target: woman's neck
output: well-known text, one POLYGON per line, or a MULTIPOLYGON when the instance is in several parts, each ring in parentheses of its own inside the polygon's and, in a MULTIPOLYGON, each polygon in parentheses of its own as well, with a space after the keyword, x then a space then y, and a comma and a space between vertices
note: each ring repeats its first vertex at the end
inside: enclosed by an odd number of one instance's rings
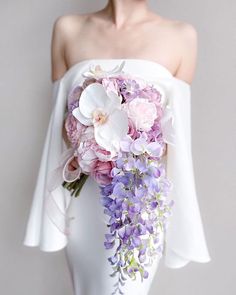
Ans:
POLYGON ((108 4, 107 4, 103 10, 103 11, 111 20, 114 25, 118 28, 119 28, 127 24, 132 24, 139 21, 144 18, 149 13, 150 13, 148 6, 147 0, 109 0, 108 4))

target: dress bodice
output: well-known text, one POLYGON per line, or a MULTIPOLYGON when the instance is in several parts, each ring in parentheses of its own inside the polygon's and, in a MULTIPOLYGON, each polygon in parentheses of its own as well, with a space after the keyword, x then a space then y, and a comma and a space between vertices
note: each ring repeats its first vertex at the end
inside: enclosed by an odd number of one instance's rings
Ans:
POLYGON ((88 68, 88 65, 95 64, 99 64, 108 69, 119 64, 123 61, 125 61, 125 70, 132 74, 137 75, 143 78, 150 79, 157 77, 164 77, 174 79, 180 83, 185 84, 186 87, 190 87, 190 84, 183 80, 173 76, 169 69, 163 65, 157 62, 151 60, 136 58, 121 58, 105 59, 99 58, 101 59, 86 59, 78 62, 71 66, 64 74, 60 79, 53 81, 56 82, 67 80, 70 80, 71 77, 82 72, 84 68, 88 68))
POLYGON ((174 127, 176 138, 175 145, 169 145, 167 155, 167 176, 172 182, 174 187, 171 198, 175 200, 175 204, 166 237, 165 244, 165 264, 169 267, 176 268, 184 266, 190 261, 203 262, 207 262, 211 259, 209 255, 197 198, 194 175, 191 146, 191 87, 188 83, 173 76, 167 68, 160 64, 153 61, 141 59, 88 59, 74 64, 61 78, 53 82, 52 96, 53 102, 53 108, 47 132, 30 214, 25 237, 24 244, 28 246, 39 246, 42 251, 56 251, 65 247, 67 243, 67 239, 62 230, 66 224, 66 211, 70 203, 71 196, 61 188, 57 187, 53 192, 55 202, 51 205, 49 216, 45 209, 45 197, 47 194, 47 179, 49 172, 57 167, 60 156, 65 147, 61 133, 66 100, 69 91, 75 82, 78 83, 84 79, 82 73, 88 71, 91 65, 99 65, 106 70, 110 70, 120 65, 123 60, 125 62, 123 70, 133 76, 147 80, 152 83, 162 91, 173 111, 174 119, 174 127))

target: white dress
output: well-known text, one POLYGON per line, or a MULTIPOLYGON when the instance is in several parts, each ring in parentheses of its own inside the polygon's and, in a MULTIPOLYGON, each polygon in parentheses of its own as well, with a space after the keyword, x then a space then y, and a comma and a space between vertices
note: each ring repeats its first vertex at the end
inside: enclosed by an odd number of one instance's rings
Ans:
MULTIPOLYGON (((175 204, 166 235, 163 237, 164 249, 163 259, 166 266, 170 268, 181 268, 191 261, 204 263, 211 260, 208 250, 197 198, 194 176, 191 145, 191 88, 189 84, 173 76, 168 69, 158 63, 142 59, 88 59, 77 63, 68 70, 61 79, 54 82, 52 94, 53 102, 53 108, 44 145, 39 171, 24 239, 23 244, 27 246, 38 246, 40 250, 50 252, 65 249, 67 259, 73 284, 75 295, 111 295, 116 278, 109 276, 113 269, 107 259, 113 253, 112 249, 106 250, 103 244, 105 232, 107 234, 106 218, 99 200, 99 189, 97 183, 89 177, 82 189, 78 198, 72 198, 69 193, 62 187, 58 187, 51 191, 51 201, 45 206, 49 193, 47 188, 48 173, 57 167, 60 156, 66 147, 61 134, 65 106, 68 92, 75 81, 83 80, 81 73, 89 69, 90 64, 99 65, 103 68, 108 70, 125 61, 124 71, 125 71, 150 81, 157 81, 162 85, 171 104, 174 115, 174 123, 176 135, 176 146, 169 145, 166 157, 166 166, 167 176, 173 184, 173 189, 170 196, 175 202, 175 204)), ((158 258, 149 269, 149 277, 142 282, 129 280, 122 289, 125 295, 147 295, 159 262, 158 258)))

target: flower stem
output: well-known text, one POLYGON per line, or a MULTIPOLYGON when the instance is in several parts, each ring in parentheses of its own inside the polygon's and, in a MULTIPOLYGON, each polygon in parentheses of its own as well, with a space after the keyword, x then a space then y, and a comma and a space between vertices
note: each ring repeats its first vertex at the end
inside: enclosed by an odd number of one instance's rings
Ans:
POLYGON ((82 174, 82 175, 79 180, 77 188, 73 191, 72 195, 75 195, 73 196, 78 197, 81 190, 87 179, 89 175, 85 174, 82 174))
POLYGON ((63 187, 70 191, 72 197, 74 194, 74 197, 78 197, 79 194, 85 182, 89 175, 85 174, 82 174, 81 177, 73 182, 68 182, 64 181, 62 184, 63 187))

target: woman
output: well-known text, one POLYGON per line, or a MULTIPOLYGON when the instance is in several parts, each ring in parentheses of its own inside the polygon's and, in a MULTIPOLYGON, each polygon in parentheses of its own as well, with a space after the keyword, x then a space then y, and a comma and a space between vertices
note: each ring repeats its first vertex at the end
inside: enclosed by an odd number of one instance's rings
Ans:
MULTIPOLYGON (((112 269, 107 259, 112 255, 113 250, 104 248, 104 235, 107 231, 105 216, 99 200, 99 188, 95 181, 89 177, 82 189, 78 198, 70 198, 69 215, 75 217, 69 225, 70 235, 67 239, 55 230, 53 225, 44 214, 42 196, 45 192, 43 179, 49 168, 58 161, 57 156, 59 150, 61 133, 57 133, 58 126, 62 126, 62 104, 68 89, 92 60, 98 62, 102 66, 112 67, 119 61, 126 60, 127 70, 142 76, 157 78, 165 84, 168 90, 170 80, 173 88, 170 97, 175 115, 175 120, 177 139, 175 148, 168 146, 168 155, 167 172, 174 184, 173 195, 177 203, 171 227, 167 234, 165 252, 166 258, 165 262, 168 267, 175 268, 184 267, 189 261, 208 262, 210 259, 206 244, 195 190, 191 154, 190 121, 190 85, 192 81, 195 69, 197 48, 197 34, 193 26, 189 24, 164 18, 152 12, 149 8, 147 0, 110 0, 102 10, 90 14, 61 16, 56 21, 53 29, 51 53, 52 61, 52 79, 54 87, 53 97, 57 97, 54 113, 51 118, 48 132, 32 209, 24 244, 30 246, 40 245, 41 249, 45 251, 55 251, 65 247, 75 295, 96 295, 125 294, 147 295, 159 263, 157 257, 148 269, 149 276, 141 282, 140 278, 134 281, 130 279, 120 288, 114 288, 118 278, 110 276, 112 269)), ((57 197, 58 207, 62 208, 64 204, 63 193, 58 190, 57 197)), ((55 217, 53 221, 59 225, 61 220, 52 206, 50 215, 55 217)), ((69 166, 69 170, 75 170, 79 167, 76 161, 72 161, 69 166)), ((64 142, 69 145, 66 132, 64 132, 64 142)))

